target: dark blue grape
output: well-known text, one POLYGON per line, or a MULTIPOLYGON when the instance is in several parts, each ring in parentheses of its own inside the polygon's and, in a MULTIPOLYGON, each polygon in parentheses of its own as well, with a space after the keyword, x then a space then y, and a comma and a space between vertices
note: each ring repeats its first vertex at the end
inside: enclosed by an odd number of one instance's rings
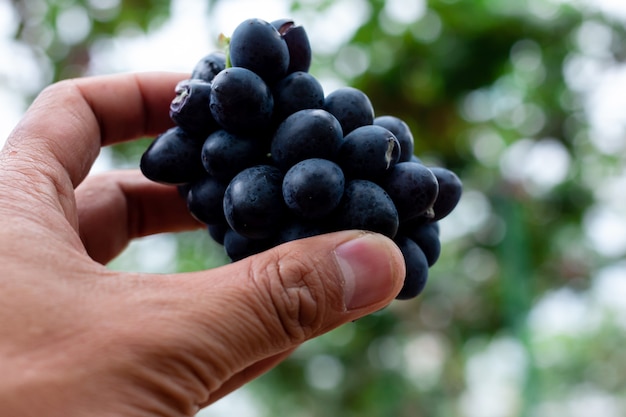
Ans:
POLYGON ((409 127, 404 121, 394 116, 387 115, 383 116, 375 117, 373 124, 383 127, 392 132, 397 139, 400 145, 400 153, 399 162, 406 162, 411 160, 414 152, 414 139, 409 127))
POLYGON ((281 35, 287 44, 289 52, 290 60, 287 73, 299 71, 307 72, 310 68, 312 53, 310 43, 305 29, 301 26, 297 26, 292 20, 286 19, 282 19, 271 22, 281 35))
POLYGON ((206 82, 211 82, 218 73, 225 69, 226 65, 226 56, 224 52, 220 51, 215 51, 202 58, 195 66, 192 71, 190 78, 202 80, 206 82))
POLYGON ((224 222, 223 201, 226 188, 226 184, 211 176, 206 177, 193 183, 187 195, 187 206, 190 213, 198 220, 203 223, 208 224, 224 222))
POLYGON ((234 262, 267 250, 275 245, 275 241, 272 239, 253 239, 242 235, 229 228, 224 234, 223 245, 227 256, 234 262))
POLYGON ((327 215, 337 207, 343 195, 345 183, 343 172, 337 164, 328 160, 316 158, 312 158, 297 163, 288 170, 283 179, 282 192, 286 205, 296 214, 304 218, 320 218, 327 215))
POLYGON ((398 230, 399 222, 397 211, 391 199, 381 187, 371 181, 358 179, 347 182, 342 200, 333 215, 337 229, 356 229, 367 230, 385 235, 391 238, 395 236, 398 230))
POLYGON ((280 124, 275 133, 271 145, 271 157, 276 166, 285 171, 298 162, 311 158, 334 159, 342 137, 341 127, 336 118, 326 111, 319 109, 304 109, 289 116, 280 124))
POLYGON ((315 220, 296 218, 295 217, 285 221, 276 238, 276 244, 284 243, 299 239, 315 236, 333 231, 326 222, 323 221, 326 219, 315 220))
POLYGON ((176 186, 178 193, 186 202, 187 195, 191 186, 191 184, 189 183, 183 183, 185 184, 180 184, 176 186))
POLYGON ((274 101, 274 119, 280 123, 288 116, 300 110, 307 109, 317 109, 322 108, 324 101, 324 94, 322 86, 316 78, 308 73, 299 71, 292 73, 280 81, 273 87, 274 101))
POLYGON ((358 89, 351 87, 341 87, 327 95, 325 99, 324 108, 329 112, 335 116, 342 126, 344 136, 348 134, 353 130, 361 126, 369 125, 373 124, 374 118, 374 109, 367 95, 358 89))
POLYGON ((211 175, 224 182, 228 182, 238 173, 246 168, 262 163, 264 150, 263 141, 258 138, 249 136, 236 135, 221 129, 208 136, 202 148, 201 155, 201 159, 205 169, 211 175))
POLYGON ((423 290, 426 284, 428 277, 428 263, 426 257, 420 247, 412 240, 404 236, 400 236, 394 240, 403 254, 406 267, 406 274, 403 287, 395 299, 405 300, 417 297, 423 290))
POLYGON ((174 127, 157 136, 141 157, 140 168, 144 176, 153 181, 166 184, 179 185, 192 182, 207 174, 199 157, 203 141, 191 135, 179 127, 174 127))
POLYGON ((439 220, 447 216, 456 206, 460 200, 462 193, 462 183, 458 176, 452 171, 442 167, 432 167, 431 170, 437 179, 439 186, 439 194, 433 206, 434 215, 433 220, 439 220))
POLYGON ((223 222, 208 225, 207 228, 209 235, 214 241, 223 246, 226 232, 230 229, 227 223, 225 221, 223 222))
POLYGON ((211 113, 210 108, 210 102, 211 84, 202 80, 190 79, 179 82, 175 89, 175 97, 170 104, 169 115, 176 125, 187 131, 199 136, 204 136, 217 129, 218 126, 211 113))
POLYGON ((421 164, 412 162, 402 162, 395 165, 381 183, 383 187, 393 201, 398 211, 401 222, 409 221, 413 219, 427 214, 431 216, 432 208, 438 193, 438 183, 436 178, 430 169, 421 164))
POLYGON ((276 28, 264 20, 253 18, 244 21, 236 27, 231 36, 229 45, 230 59, 232 66, 246 68, 258 74, 262 79, 271 84, 286 76, 289 63, 289 50, 286 42, 276 28))
POLYGON ((286 212, 286 207, 283 201, 281 188, 283 176, 280 170, 270 165, 258 165, 244 170, 237 174, 229 184, 224 195, 223 206, 226 219, 230 227, 238 233, 252 239, 267 239, 277 232, 286 212))
POLYGON ((271 124, 273 108, 273 97, 269 88, 263 80, 253 72, 245 68, 233 67, 222 71, 213 78, 210 100, 210 110, 214 118, 222 127, 230 132, 239 134, 254 133, 265 130, 271 124))
POLYGON ((439 258, 441 251, 441 244, 439 236, 439 230, 438 223, 434 222, 430 222, 411 227, 407 227, 403 224, 401 227, 401 233, 418 244, 426 257, 429 267, 433 266, 439 258))
POLYGON ((380 178, 391 168, 397 163, 400 153, 400 145, 394 135, 388 130, 382 127, 374 125, 365 125, 357 128, 344 137, 339 148, 337 160, 340 165, 348 177, 355 178, 375 180, 380 178))

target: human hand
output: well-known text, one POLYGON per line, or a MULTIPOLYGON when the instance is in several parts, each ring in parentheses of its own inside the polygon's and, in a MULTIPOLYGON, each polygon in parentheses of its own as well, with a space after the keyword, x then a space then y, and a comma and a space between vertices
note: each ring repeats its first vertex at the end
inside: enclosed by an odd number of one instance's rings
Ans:
POLYGON ((175 188, 152 183, 135 171, 112 172, 85 178, 101 146, 161 132, 172 124, 166 112, 176 84, 184 75, 154 73, 85 78, 53 84, 38 97, 12 133, 0 155, 0 402, 3 416, 192 416, 200 409, 275 366, 303 342, 388 305, 401 288, 405 270, 401 253, 389 239, 373 233, 346 231, 295 241, 214 270, 180 274, 121 273, 109 270, 103 265, 116 256, 133 238, 155 233, 192 229, 200 226, 189 214, 175 188))

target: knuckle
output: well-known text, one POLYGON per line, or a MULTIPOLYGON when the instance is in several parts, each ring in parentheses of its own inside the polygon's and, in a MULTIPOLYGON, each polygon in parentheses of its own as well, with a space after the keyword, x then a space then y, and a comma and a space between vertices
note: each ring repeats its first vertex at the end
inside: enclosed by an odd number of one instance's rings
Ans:
POLYGON ((261 265, 257 265, 251 270, 260 272, 251 277, 262 295, 267 298, 266 306, 268 310, 265 314, 269 320, 268 327, 294 344, 301 343, 319 332, 324 328, 330 307, 333 301, 339 297, 339 289, 333 287, 334 280, 324 279, 323 268, 319 268, 304 256, 283 255, 278 251, 269 251, 273 254, 263 259, 261 265))

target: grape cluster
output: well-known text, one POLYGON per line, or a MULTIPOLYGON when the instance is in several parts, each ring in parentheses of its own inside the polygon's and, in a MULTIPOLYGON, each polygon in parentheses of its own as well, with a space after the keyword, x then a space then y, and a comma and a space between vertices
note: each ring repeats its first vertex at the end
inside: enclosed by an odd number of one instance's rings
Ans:
POLYGON ((429 269, 440 256, 439 221, 453 210, 461 197, 461 182, 453 172, 441 167, 426 167, 414 154, 414 139, 406 123, 394 116, 376 116, 368 96, 356 88, 342 87, 326 95, 317 79, 308 72, 311 61, 311 47, 305 30, 287 19, 270 22, 250 18, 241 23, 232 34, 226 52, 214 52, 201 59, 193 69, 190 77, 177 85, 170 107, 170 116, 176 126, 159 135, 142 155, 140 166, 145 176, 154 181, 178 186, 192 215, 207 226, 211 237, 224 246, 229 257, 235 261, 288 241, 339 230, 360 229, 381 233, 395 240, 404 255, 407 271, 404 287, 396 298, 407 299, 417 296, 424 289, 429 269))

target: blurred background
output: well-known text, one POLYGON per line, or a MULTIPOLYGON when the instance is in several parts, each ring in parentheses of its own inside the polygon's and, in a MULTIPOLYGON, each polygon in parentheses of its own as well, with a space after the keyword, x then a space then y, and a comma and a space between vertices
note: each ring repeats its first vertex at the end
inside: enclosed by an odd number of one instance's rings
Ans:
MULTIPOLYGON (((279 367, 201 412, 197 416, 392 417, 618 417, 626 415, 626 171, 626 4, 621 0, 264 0, 127 0, 0 0, 0 144, 36 94, 47 85, 62 78, 127 71, 170 70, 189 72, 200 58, 216 49, 219 33, 229 35, 240 21, 253 16, 270 21, 289 16, 307 29, 315 56, 311 72, 322 82, 327 93, 342 85, 356 86, 368 94, 378 115, 390 114, 403 118, 414 131, 417 155, 427 164, 445 166, 455 171, 464 182, 464 195, 456 211, 441 222, 443 250, 424 293, 417 299, 394 303, 386 309, 305 344, 279 367)), ((227 262, 222 248, 211 242, 205 231, 148 237, 135 242, 109 266, 115 269, 157 272, 199 270, 227 262)), ((104 148, 93 171, 137 167, 140 156, 152 138, 104 148)))

